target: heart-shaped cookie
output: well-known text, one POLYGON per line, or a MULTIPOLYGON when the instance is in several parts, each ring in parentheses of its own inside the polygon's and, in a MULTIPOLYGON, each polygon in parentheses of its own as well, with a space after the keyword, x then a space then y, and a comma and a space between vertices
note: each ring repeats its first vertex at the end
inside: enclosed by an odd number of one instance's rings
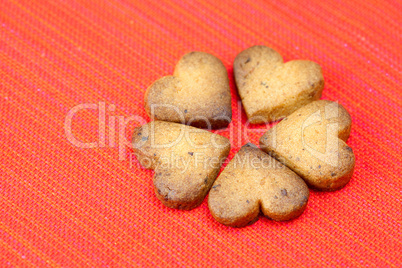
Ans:
POLYGON ((353 173, 355 162, 353 151, 346 143, 350 133, 351 127, 351 117, 345 108, 338 103, 324 100, 320 100, 311 103, 299 109, 272 128, 267 131, 260 139, 260 148, 276 158, 303 178, 309 185, 322 190, 335 190, 343 187, 348 183, 353 173))
POLYGON ((216 57, 210 54, 202 52, 192 52, 183 56, 176 66, 173 76, 166 76, 153 83, 147 90, 145 94, 145 109, 148 115, 156 120, 168 121, 191 125, 197 127, 213 129, 226 127, 231 121, 232 114, 231 105, 231 96, 227 71, 222 62, 216 57))
POLYGON ((299 108, 311 102, 320 98, 324 85, 324 81, 321 68, 317 63, 311 61, 301 60, 295 60, 284 63, 280 54, 271 48, 264 46, 254 46, 245 50, 238 54, 234 62, 234 72, 237 88, 247 115, 249 122, 254 124, 275 121, 287 116, 299 108))
POLYGON ((277 221, 290 220, 300 215, 304 210, 307 204, 309 196, 309 191, 307 186, 303 180, 292 171, 262 151, 252 144, 244 145, 222 172, 216 180, 209 194, 208 201, 208 205, 211 213, 216 220, 223 224, 234 227, 241 227, 252 223, 257 220, 260 210, 263 214, 272 219, 277 221))
POLYGON ((162 203, 168 207, 189 210, 198 206, 203 200, 218 175, 222 163, 229 153, 230 147, 229 139, 207 131, 181 124, 159 121, 154 121, 135 129, 132 138, 134 152, 142 166, 147 168, 154 169, 155 173, 153 181, 156 196, 162 203))

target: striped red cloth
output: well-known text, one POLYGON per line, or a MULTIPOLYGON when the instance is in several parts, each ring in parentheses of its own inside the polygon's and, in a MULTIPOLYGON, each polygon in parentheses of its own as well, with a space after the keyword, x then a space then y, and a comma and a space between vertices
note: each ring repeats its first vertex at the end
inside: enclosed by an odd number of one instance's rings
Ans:
POLYGON ((400 1, 265 1, 261 0, 223 1, 45 0, 2 0, 0 11, 0 91, 1 109, 0 132, 1 151, 0 208, 0 267, 120 267, 143 266, 216 266, 229 267, 262 266, 304 266, 308 267, 341 266, 402 267, 401 166, 402 98, 401 81, 402 5, 400 1), (312 191, 307 209, 300 218, 287 222, 275 222, 263 217, 253 225, 239 229, 226 227, 216 222, 209 213, 206 200, 196 209, 189 211, 167 209, 154 197, 152 181, 153 172, 140 167, 125 143, 134 127, 149 121, 143 107, 144 90, 156 79, 172 73, 176 62, 187 52, 195 50, 212 53, 222 60, 230 73, 233 113, 232 134, 228 131, 220 133, 233 139, 230 160, 246 141, 257 143, 265 126, 248 126, 233 81, 233 60, 241 50, 257 44, 263 44, 278 50, 286 61, 294 59, 308 59, 318 62, 323 68, 326 83, 322 98, 338 101, 348 109, 353 119, 352 133, 348 143, 354 150, 356 157, 355 173, 349 184, 341 190, 331 193, 312 191), (73 136, 66 135, 65 127, 69 122, 73 136), (79 148, 80 142, 85 142, 87 148, 79 148))

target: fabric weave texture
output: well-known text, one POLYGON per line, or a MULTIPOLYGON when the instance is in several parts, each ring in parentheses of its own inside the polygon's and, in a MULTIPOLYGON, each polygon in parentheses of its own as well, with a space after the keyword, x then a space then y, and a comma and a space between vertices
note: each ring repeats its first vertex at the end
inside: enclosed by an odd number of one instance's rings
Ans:
POLYGON ((0 169, 0 267, 136 267, 169 266, 260 267, 402 267, 402 235, 402 156, 401 21, 402 1, 355 0, 351 1, 278 1, 248 0, 242 1, 92 0, 2 0, 0 11, 0 169), (247 126, 245 113, 240 104, 233 77, 233 60, 240 51, 258 44, 270 46, 280 52, 285 61, 296 59, 308 59, 319 63, 323 68, 325 85, 322 98, 340 102, 350 112, 353 122, 349 144, 357 157, 354 176, 346 187, 333 193, 312 191, 306 211, 297 219, 287 222, 275 222, 262 216, 254 225, 239 229, 227 227, 216 222, 208 211, 207 199, 195 210, 183 211, 166 208, 155 197, 152 181, 153 171, 142 168, 137 162, 130 149, 122 145, 135 127, 150 120, 144 110, 143 96, 147 87, 162 76, 170 75, 181 56, 190 51, 206 51, 220 58, 228 70, 232 96, 233 121, 230 126, 232 130, 219 133, 232 139, 232 147, 229 159, 248 141, 258 144, 258 139, 269 126, 247 126), (71 120, 73 136, 79 141, 91 143, 90 148, 78 148, 66 135, 66 117, 77 104, 87 108, 77 112, 71 120))

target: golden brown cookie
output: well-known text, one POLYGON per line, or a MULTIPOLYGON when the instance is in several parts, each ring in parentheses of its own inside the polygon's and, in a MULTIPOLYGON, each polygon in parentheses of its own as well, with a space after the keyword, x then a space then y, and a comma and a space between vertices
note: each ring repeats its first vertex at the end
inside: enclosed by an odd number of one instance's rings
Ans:
POLYGON ((324 80, 321 68, 317 63, 311 61, 301 60, 295 60, 284 63, 280 54, 271 48, 264 46, 254 46, 245 50, 238 54, 234 62, 234 72, 236 84, 245 110, 250 123, 254 124, 275 121, 287 116, 299 108, 311 102, 320 98, 324 85, 324 80))
POLYGON ((228 75, 226 69, 220 60, 216 57, 210 54, 203 52, 192 52, 183 56, 176 66, 173 76, 166 76, 153 83, 147 90, 145 94, 145 108, 148 115, 152 118, 153 114, 155 120, 167 121, 181 123, 203 128, 215 129, 226 127, 231 121, 232 114, 231 105, 231 96, 228 75))
POLYGON ((299 109, 283 120, 274 127, 267 131, 260 139, 260 148, 276 158, 303 178, 309 185, 322 190, 332 191, 343 187, 348 183, 353 173, 355 162, 353 151, 346 143, 350 133, 351 127, 351 117, 345 108, 338 103, 324 100, 320 100, 311 103, 299 109))
POLYGON ((159 121, 154 121, 135 129, 132 140, 134 151, 139 161, 145 168, 154 169, 155 173, 153 181, 156 195, 161 202, 168 207, 173 208, 189 210, 195 208, 202 202, 217 176, 222 163, 229 153, 230 147, 230 143, 228 139, 222 136, 203 130, 185 125, 175 123, 159 121))
POLYGON ((285 166, 259 149, 254 145, 249 143, 243 146, 222 172, 216 180, 209 194, 208 203, 209 208, 214 218, 219 222, 226 225, 234 227, 241 227, 252 223, 256 221, 261 210, 263 214, 272 219, 278 221, 290 220, 302 214, 307 204, 309 196, 309 191, 307 186, 301 178, 285 166))

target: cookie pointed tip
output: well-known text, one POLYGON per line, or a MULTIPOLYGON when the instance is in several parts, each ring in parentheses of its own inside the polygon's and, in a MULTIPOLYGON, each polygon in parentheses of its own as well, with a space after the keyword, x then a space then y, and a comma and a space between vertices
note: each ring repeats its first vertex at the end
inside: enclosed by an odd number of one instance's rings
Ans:
POLYGON ((254 144, 250 142, 246 143, 243 147, 252 147, 256 148, 258 147, 254 144))

